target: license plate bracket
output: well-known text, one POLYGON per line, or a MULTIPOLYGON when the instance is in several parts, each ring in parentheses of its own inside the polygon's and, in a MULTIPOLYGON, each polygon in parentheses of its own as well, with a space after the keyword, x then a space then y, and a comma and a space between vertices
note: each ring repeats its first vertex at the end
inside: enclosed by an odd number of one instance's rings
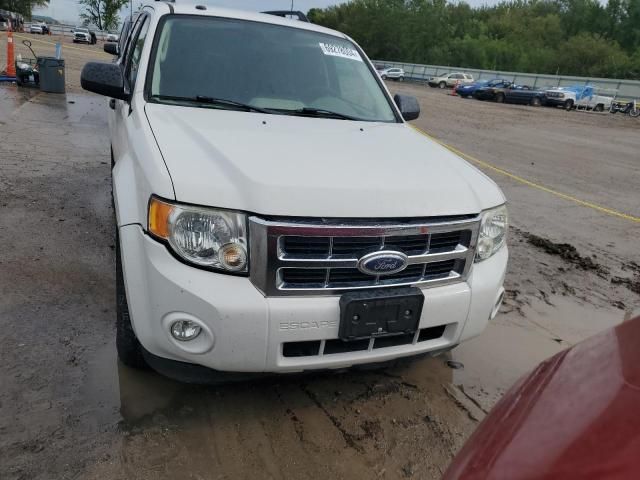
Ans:
POLYGON ((341 314, 339 333, 340 338, 345 341, 361 340, 366 338, 388 336, 413 333, 417 330, 424 302, 424 296, 421 290, 415 287, 405 287, 394 289, 366 290, 349 292, 342 295, 339 302, 341 314))

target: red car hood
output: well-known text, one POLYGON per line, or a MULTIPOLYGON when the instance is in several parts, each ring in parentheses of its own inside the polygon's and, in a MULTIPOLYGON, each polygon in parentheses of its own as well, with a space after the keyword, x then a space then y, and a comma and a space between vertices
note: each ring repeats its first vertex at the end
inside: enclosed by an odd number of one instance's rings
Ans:
POLYGON ((506 393, 480 425, 456 457, 445 474, 443 479, 588 479, 639 478, 640 463, 640 316, 600 334, 556 355, 538 366, 530 375, 522 379, 506 393))

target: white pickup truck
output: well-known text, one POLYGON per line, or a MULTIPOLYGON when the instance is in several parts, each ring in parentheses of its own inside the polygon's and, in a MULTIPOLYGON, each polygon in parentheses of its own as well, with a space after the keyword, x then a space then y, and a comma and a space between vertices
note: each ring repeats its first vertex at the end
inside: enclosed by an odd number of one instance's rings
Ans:
POLYGON ((443 352, 482 332, 501 304, 507 257, 507 213, 504 194, 486 175, 405 123, 418 117, 419 105, 412 96, 391 96, 360 47, 343 34, 308 23, 267 15, 191 5, 157 2, 142 8, 121 49, 106 48, 118 56, 114 63, 87 63, 80 78, 84 89, 110 97, 109 121, 116 234, 117 346, 120 359, 129 366, 148 365, 172 377, 198 381, 221 372, 290 372, 341 368, 419 354, 443 352))
POLYGON ((576 85, 574 86, 553 88, 545 90, 545 104, 553 106, 561 106, 567 110, 575 108, 583 108, 600 112, 608 110, 614 97, 595 95, 595 90, 593 86, 585 85, 576 85))

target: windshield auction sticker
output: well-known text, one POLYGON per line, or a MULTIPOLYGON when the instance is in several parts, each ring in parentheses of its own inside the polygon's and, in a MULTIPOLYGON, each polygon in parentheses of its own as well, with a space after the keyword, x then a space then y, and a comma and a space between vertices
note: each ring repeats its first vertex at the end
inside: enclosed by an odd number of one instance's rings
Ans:
POLYGON ((349 59, 353 60, 362 61, 362 59, 357 50, 344 46, 333 44, 324 43, 320 42, 319 45, 325 55, 335 56, 349 59))

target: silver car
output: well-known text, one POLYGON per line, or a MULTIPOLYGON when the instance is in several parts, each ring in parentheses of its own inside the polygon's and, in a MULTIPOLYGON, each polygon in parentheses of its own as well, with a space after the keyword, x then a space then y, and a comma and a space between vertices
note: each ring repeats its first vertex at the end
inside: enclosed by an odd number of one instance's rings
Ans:
POLYGON ((387 68, 379 71, 380 77, 384 80, 391 79, 402 82, 404 79, 405 71, 401 68, 387 68))

